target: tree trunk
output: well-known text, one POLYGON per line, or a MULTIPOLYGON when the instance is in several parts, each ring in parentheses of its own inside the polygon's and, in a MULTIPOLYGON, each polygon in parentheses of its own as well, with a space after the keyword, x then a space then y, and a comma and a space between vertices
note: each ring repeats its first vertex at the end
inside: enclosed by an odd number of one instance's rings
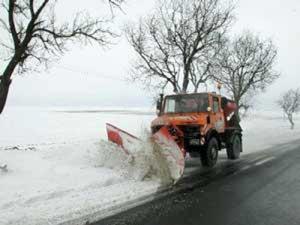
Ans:
POLYGON ((21 51, 18 51, 12 58, 4 71, 2 76, 0 76, 0 114, 2 113, 6 104, 7 99, 10 85, 11 83, 11 79, 12 75, 20 60, 21 56, 21 51))
POLYGON ((177 94, 179 93, 178 89, 176 85, 177 84, 172 84, 173 88, 173 92, 177 94))
POLYGON ((235 111, 235 115, 238 122, 242 121, 241 120, 240 116, 239 107, 237 107, 237 109, 235 111))
POLYGON ((182 91, 182 93, 187 93, 188 83, 189 85, 189 80, 188 79, 184 79, 182 91))
POLYGON ((189 83, 189 72, 188 68, 185 68, 183 80, 182 93, 187 93, 187 91, 189 83))
POLYGON ((234 101, 236 105, 237 108, 236 109, 234 113, 235 113, 237 120, 239 123, 241 121, 240 112, 240 100, 238 98, 234 97, 234 101))
POLYGON ((8 83, 1 81, 0 84, 0 114, 2 113, 5 106, 8 95, 10 83, 8 83))
POLYGON ((199 88, 199 85, 196 84, 194 88, 194 93, 197 93, 199 88))
POLYGON ((288 115, 288 119, 291 125, 291 129, 293 130, 294 129, 294 125, 295 125, 293 121, 293 115, 291 114, 292 115, 288 115))

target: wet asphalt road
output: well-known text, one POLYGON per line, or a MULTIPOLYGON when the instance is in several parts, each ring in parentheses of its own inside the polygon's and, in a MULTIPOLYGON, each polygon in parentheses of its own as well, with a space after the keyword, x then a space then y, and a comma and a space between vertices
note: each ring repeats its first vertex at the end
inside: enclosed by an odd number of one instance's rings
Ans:
POLYGON ((259 153, 243 156, 241 160, 237 161, 229 161, 225 159, 221 159, 216 168, 208 170, 201 169, 197 162, 193 161, 187 164, 187 174, 182 181, 170 190, 170 193, 151 202, 137 207, 98 222, 94 225, 190 225, 300 225, 300 140, 289 144, 279 146, 259 153))

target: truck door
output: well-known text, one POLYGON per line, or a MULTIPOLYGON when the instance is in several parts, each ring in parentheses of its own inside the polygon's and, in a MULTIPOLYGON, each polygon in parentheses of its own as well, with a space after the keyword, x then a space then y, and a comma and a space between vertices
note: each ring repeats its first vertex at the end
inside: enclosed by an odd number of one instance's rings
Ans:
POLYGON ((225 126, 223 112, 222 113, 220 98, 213 96, 212 107, 212 122, 215 128, 219 133, 223 133, 225 128, 225 126))

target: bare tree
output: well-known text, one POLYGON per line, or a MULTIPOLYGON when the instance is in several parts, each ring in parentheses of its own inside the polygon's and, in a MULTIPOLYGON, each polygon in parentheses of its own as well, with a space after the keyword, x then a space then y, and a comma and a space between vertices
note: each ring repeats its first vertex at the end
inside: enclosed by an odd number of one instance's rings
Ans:
POLYGON ((193 85, 193 91, 197 91, 200 84, 207 81, 210 76, 211 60, 218 50, 219 45, 222 38, 227 31, 233 19, 232 13, 233 9, 231 4, 222 5, 220 0, 170 0, 164 1, 160 0, 157 10, 146 18, 140 20, 138 26, 129 26, 126 31, 130 43, 137 54, 138 58, 133 67, 133 79, 142 82, 147 85, 157 85, 163 88, 170 84, 175 93, 186 93, 189 89, 189 83, 193 85))
POLYGON ((109 0, 109 4, 110 3, 112 8, 115 7, 120 8, 120 5, 125 1, 123 0, 109 0))
POLYGON ((240 109, 246 110, 251 106, 250 101, 259 91, 262 91, 276 79, 280 76, 274 69, 274 66, 277 54, 277 50, 271 40, 262 40, 258 37, 246 32, 232 41, 228 40, 225 43, 220 53, 216 59, 213 72, 214 79, 222 84, 236 102, 238 107, 236 113, 239 120, 240 118, 240 109))
MULTIPOLYGON (((59 23, 55 15, 55 4, 58 2, 54 0, 2 0, 0 11, 0 30, 1 34, 0 41, 0 50, 2 58, 1 61, 5 62, 4 69, 0 75, 0 115, 5 106, 13 74, 22 74, 34 70, 42 64, 46 65, 50 61, 59 57, 67 50, 67 44, 70 42, 79 42, 85 44, 94 42, 100 45, 105 45, 109 43, 111 38, 116 36, 108 26, 108 20, 96 18, 92 18, 86 13, 78 13, 74 18, 72 22, 59 23)), ((107 0, 111 7, 120 7, 120 3, 124 0, 107 0)))
POLYGON ((283 94, 279 100, 277 101, 278 105, 282 108, 289 121, 291 125, 291 129, 294 129, 294 125, 293 115, 298 112, 300 111, 300 88, 293 90, 292 89, 283 94))

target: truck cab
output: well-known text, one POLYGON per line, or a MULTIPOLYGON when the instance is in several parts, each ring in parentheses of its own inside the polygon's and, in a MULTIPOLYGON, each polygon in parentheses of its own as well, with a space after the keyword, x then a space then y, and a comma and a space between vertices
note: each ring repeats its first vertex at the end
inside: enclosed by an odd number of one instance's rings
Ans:
POLYGON ((152 133, 156 132, 163 126, 168 127, 170 132, 180 147, 190 154, 190 156, 195 157, 200 156, 203 165, 209 167, 214 166, 217 161, 218 153, 221 149, 226 148, 228 157, 230 159, 237 159, 242 149, 242 130, 235 118, 234 110, 237 108, 234 102, 213 92, 207 92, 205 93, 185 94, 169 95, 165 97, 161 96, 160 100, 157 104, 157 113, 158 117, 152 121, 151 125, 152 133))

